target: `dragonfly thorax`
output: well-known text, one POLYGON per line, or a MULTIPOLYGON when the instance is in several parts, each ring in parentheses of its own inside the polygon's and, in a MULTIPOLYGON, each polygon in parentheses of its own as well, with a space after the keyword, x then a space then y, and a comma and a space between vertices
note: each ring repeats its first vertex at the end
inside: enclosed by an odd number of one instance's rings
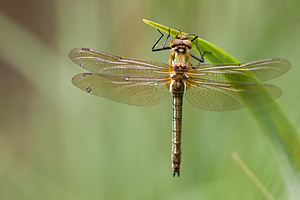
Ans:
POLYGON ((190 68, 190 54, 186 53, 187 52, 182 52, 172 51, 170 58, 169 64, 175 69, 175 68, 179 69, 177 68, 186 68, 185 71, 189 66, 190 68))
POLYGON ((186 64, 175 64, 177 65, 173 66, 173 71, 171 75, 170 76, 173 81, 180 82, 185 82, 185 80, 189 78, 187 74, 186 75, 187 69, 188 69, 186 64))

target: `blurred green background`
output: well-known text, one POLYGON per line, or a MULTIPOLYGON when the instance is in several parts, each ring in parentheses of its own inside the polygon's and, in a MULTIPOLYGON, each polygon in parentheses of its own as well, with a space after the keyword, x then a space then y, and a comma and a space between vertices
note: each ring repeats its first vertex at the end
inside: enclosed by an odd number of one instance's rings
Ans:
POLYGON ((277 100, 299 133, 300 125, 300 99, 299 86, 300 62, 299 58, 300 34, 300 0, 249 0, 205 1, 153 0, 149 1, 133 0, 55 0, 1 0, 0 5, 0 161, 0 200, 67 199, 223 199, 233 200, 268 199, 257 186, 243 171, 231 156, 236 151, 275 199, 299 199, 300 197, 291 195, 291 191, 284 181, 276 159, 256 122, 246 109, 226 112, 212 112, 200 110, 184 102, 183 121, 183 155, 181 177, 173 179, 171 165, 171 98, 159 105, 148 107, 136 107, 120 104, 82 92, 71 83, 71 78, 78 73, 85 72, 68 59, 68 52, 74 47, 86 47, 96 49, 116 55, 164 62, 168 62, 169 52, 151 53, 151 47, 160 35, 156 30, 141 21, 145 18, 196 35, 217 45, 243 62, 267 58, 280 57, 288 59, 292 64, 292 68, 288 73, 272 82, 283 90, 283 96, 277 100))

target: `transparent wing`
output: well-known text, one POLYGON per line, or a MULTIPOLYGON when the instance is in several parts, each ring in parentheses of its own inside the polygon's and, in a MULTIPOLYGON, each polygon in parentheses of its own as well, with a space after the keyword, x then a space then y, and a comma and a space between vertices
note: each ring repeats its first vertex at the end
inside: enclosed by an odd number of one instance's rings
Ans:
POLYGON ((89 71, 97 73, 108 74, 120 74, 125 76, 144 77, 158 77, 169 73, 170 69, 170 66, 166 64, 138 59, 135 59, 117 56, 109 54, 95 50, 86 48, 76 48, 70 51, 69 56, 71 59, 73 61, 81 67, 89 71))
POLYGON ((239 63, 227 64, 223 63, 217 64, 204 64, 197 66, 191 67, 186 74, 190 77, 201 79, 203 81, 207 80, 208 81, 215 81, 221 83, 227 83, 229 80, 231 83, 248 82, 261 82, 270 80, 282 75, 289 70, 291 66, 290 62, 284 59, 277 58, 268 59, 255 61, 246 63, 239 63))
POLYGON ((277 98, 282 95, 281 89, 276 86, 268 84, 258 83, 228 83, 206 82, 202 82, 198 80, 193 79, 189 79, 188 84, 188 88, 186 92, 186 99, 193 105, 199 108, 206 110, 217 111, 234 110, 239 109, 243 107, 259 105, 267 103, 277 98))
POLYGON ((130 77, 118 75, 105 74, 91 73, 85 73, 74 76, 72 79, 73 84, 82 90, 92 94, 110 99, 116 102, 132 105, 140 106, 147 105, 152 105, 160 103, 168 97, 169 91, 167 85, 170 82, 169 77, 160 77, 156 78, 152 77, 130 77))

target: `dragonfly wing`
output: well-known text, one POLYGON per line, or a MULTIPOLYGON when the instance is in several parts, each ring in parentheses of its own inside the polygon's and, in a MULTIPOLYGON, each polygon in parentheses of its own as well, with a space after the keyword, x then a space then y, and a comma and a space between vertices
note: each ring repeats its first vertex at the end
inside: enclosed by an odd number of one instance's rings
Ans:
POLYGON ((213 81, 224 83, 228 82, 228 81, 236 83, 241 82, 262 82, 270 80, 280 76, 286 72, 291 68, 291 63, 285 59, 277 58, 272 58, 270 59, 261 60, 245 63, 234 63, 230 64, 226 63, 214 64, 204 64, 197 66, 192 66, 187 73, 188 76, 191 77, 202 79, 202 80, 213 81))
POLYGON ((129 58, 117 56, 91 49, 85 48, 76 48, 70 51, 69 56, 71 59, 73 61, 81 67, 89 71, 97 73, 108 74, 121 74, 125 76, 147 76, 152 77, 157 76, 161 76, 169 73, 170 67, 169 65, 162 63, 138 59, 129 58))
POLYGON ((110 99, 116 102, 132 105, 140 106, 149 105, 154 105, 160 103, 165 100, 169 93, 167 86, 168 82, 169 82, 168 77, 152 78, 154 77, 128 77, 119 75, 115 75, 94 73, 85 73, 74 76, 72 79, 73 84, 82 90, 92 94, 110 99))
POLYGON ((186 92, 186 97, 189 102, 193 105, 204 110, 217 111, 234 110, 249 106, 254 106, 264 104, 269 102, 281 96, 282 94, 281 90, 276 86, 268 84, 256 83, 229 83, 225 84, 215 83, 206 83, 196 84, 195 82, 190 85, 186 92))

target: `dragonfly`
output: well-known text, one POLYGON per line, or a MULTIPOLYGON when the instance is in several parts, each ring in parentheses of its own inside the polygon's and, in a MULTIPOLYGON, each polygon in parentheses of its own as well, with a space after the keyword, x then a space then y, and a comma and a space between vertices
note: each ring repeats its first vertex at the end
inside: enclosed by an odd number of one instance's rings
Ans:
POLYGON ((165 41, 162 48, 155 48, 158 43, 164 35, 159 31, 162 35, 153 46, 152 51, 170 50, 171 53, 168 64, 157 62, 118 56, 88 48, 76 48, 71 50, 69 54, 70 59, 81 67, 91 72, 78 74, 72 78, 72 83, 80 89, 91 94, 109 99, 116 102, 136 106, 147 106, 162 103, 171 93, 172 99, 173 116, 172 123, 172 149, 171 153, 172 161, 173 176, 180 176, 181 157, 182 107, 184 95, 189 103, 198 108, 211 111, 221 111, 236 110, 244 107, 261 105, 273 101, 282 95, 281 89, 275 85, 262 83, 280 76, 289 70, 291 66, 290 62, 281 58, 274 58, 242 63, 231 63, 203 64, 204 60, 203 56, 197 44, 196 45, 200 53, 200 58, 190 53, 190 51, 197 40, 198 36, 193 34, 179 34, 170 42, 170 46, 165 46, 170 35, 170 31, 165 41), (199 62, 197 65, 191 65, 191 58, 199 62))

